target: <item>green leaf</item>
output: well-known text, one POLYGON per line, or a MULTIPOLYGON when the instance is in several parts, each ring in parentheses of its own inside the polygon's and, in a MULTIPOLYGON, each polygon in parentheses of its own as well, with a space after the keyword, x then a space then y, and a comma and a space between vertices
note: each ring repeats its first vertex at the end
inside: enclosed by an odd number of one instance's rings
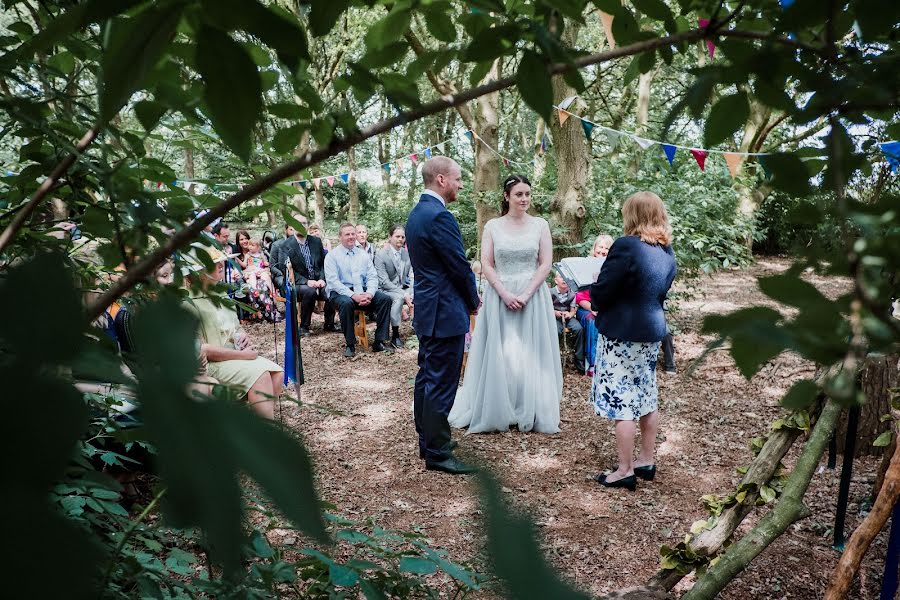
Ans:
POLYGON ((405 556, 400 559, 399 568, 401 572, 423 575, 431 574, 437 571, 437 565, 432 561, 426 558, 409 556, 405 556))
POLYGON ((551 79, 546 65, 539 55, 527 49, 523 54, 516 76, 517 86, 524 102, 542 117, 549 124, 551 115, 553 102, 553 93, 551 79))
POLYGON ((760 488, 759 493, 760 497, 767 503, 775 500, 776 496, 776 492, 772 488, 767 485, 764 485, 760 488))
POLYGON ((267 106, 267 111, 273 116, 286 119, 293 120, 308 118, 312 116, 311 111, 306 107, 301 105, 290 103, 275 103, 267 106))
POLYGON ((533 524, 526 518, 511 513, 505 504, 498 484, 491 476, 483 474, 478 478, 482 492, 481 497, 487 521, 487 555, 492 557, 494 575, 502 580, 504 588, 510 596, 522 600, 587 600, 589 596, 572 588, 561 580, 542 555, 535 536, 533 524))
POLYGON ((299 125, 278 130, 273 138, 272 145, 275 151, 282 154, 286 154, 292 151, 300 143, 302 133, 305 129, 299 125))
POLYGON ((791 410, 797 410, 804 409, 810 406, 817 397, 819 393, 819 388, 812 380, 802 380, 795 383, 781 400, 781 405, 785 408, 791 410))
POLYGON ((309 59, 306 36, 304 31, 296 20, 289 20, 281 14, 253 0, 204 0, 203 4, 206 11, 206 17, 217 24, 224 26, 226 30, 243 30, 257 38, 276 52, 280 60, 294 72, 297 68, 301 59, 309 59))
POLYGON ((829 309, 834 310, 835 304, 821 293, 815 286, 796 275, 788 274, 781 274, 773 276, 758 278, 758 284, 761 290, 768 296, 773 299, 788 305, 803 308, 829 309))
POLYGON ((207 111, 215 129, 223 141, 235 154, 246 162, 250 157, 253 129, 263 110, 262 91, 260 76, 250 56, 243 47, 221 31, 204 26, 198 33, 196 64, 205 84, 204 97, 207 111))
POLYGON ((421 6, 425 16, 426 25, 428 30, 434 38, 441 42, 450 43, 455 42, 457 35, 456 27, 451 15, 452 7, 449 2, 436 2, 429 5, 421 6))
POLYGON ((329 567, 329 579, 334 585, 344 587, 352 587, 358 582, 359 576, 356 572, 342 565, 333 562, 329 567))
POLYGON ((75 56, 71 53, 67 51, 63 51, 54 55, 47 60, 47 65, 65 74, 69 74, 74 70, 75 64, 75 56))
POLYGON ((627 9, 621 6, 620 10, 615 13, 615 17, 612 24, 612 32, 617 46, 624 46, 632 43, 638 41, 639 37, 640 29, 639 25, 633 14, 627 9))
POLYGON ((162 116, 166 113, 167 109, 164 105, 155 101, 145 100, 135 103, 134 108, 135 114, 145 131, 150 132, 155 128, 162 116))
POLYGON ((384 47, 400 38, 405 32, 409 30, 412 13, 410 9, 399 4, 395 4, 393 9, 385 16, 370 27, 365 36, 365 42, 368 48, 380 48, 384 47))
POLYGON ((674 16, 668 6, 661 0, 632 0, 632 3, 638 11, 654 19, 661 21, 674 21, 674 16))
POLYGON ((101 65, 102 76, 99 96, 100 116, 102 120, 110 120, 142 85, 146 75, 162 58, 175 33, 185 6, 182 0, 172 0, 152 4, 130 18, 121 17, 112 22, 107 33, 101 65))
POLYGON ((772 175, 772 186, 794 196, 806 196, 812 193, 812 187, 810 183, 810 175, 808 169, 803 160, 793 153, 777 153, 759 157, 760 162, 772 175))
POLYGON ((733 133, 745 125, 749 116, 749 103, 745 92, 740 92, 722 98, 711 108, 704 132, 704 142, 707 148, 732 138, 733 133))
POLYGON ((326 1, 316 0, 311 0, 303 3, 309 5, 309 15, 310 31, 314 36, 319 37, 326 35, 333 28, 341 14, 350 7, 350 0, 330 0, 326 1))
POLYGON ((704 321, 703 331, 707 333, 716 332, 731 339, 731 354, 743 375, 748 379, 752 377, 764 363, 782 352, 788 345, 789 340, 784 332, 778 328, 782 316, 776 311, 767 307, 754 307, 744 309, 725 315, 710 315, 704 321))
POLYGON ((888 430, 881 433, 873 442, 873 446, 878 447, 885 447, 889 445, 891 441, 892 437, 892 431, 888 430))

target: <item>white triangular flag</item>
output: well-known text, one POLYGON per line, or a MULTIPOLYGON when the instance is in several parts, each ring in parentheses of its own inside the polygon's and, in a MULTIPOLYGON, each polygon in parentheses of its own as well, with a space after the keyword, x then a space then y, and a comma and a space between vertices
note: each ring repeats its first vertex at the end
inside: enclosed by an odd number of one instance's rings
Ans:
POLYGON ((643 149, 647 149, 655 143, 654 141, 639 137, 634 137, 635 142, 643 149))
POLYGON ((563 99, 559 104, 558 107, 564 110, 567 110, 568 108, 577 97, 577 95, 573 95, 563 99))

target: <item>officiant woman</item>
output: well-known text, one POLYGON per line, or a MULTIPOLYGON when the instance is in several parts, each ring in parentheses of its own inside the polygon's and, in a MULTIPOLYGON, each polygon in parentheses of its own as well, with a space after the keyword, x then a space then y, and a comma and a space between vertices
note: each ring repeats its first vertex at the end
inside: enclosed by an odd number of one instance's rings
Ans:
POLYGON ((627 199, 622 208, 624 236, 613 242, 597 280, 590 288, 592 307, 597 313, 595 321, 598 333, 595 370, 589 399, 596 414, 614 421, 618 456, 618 469, 593 477, 603 487, 623 487, 634 491, 637 477, 652 481, 656 474, 655 450, 659 419, 656 367, 660 343, 667 331, 662 305, 676 274, 675 258, 671 246, 671 230, 665 206, 656 193, 637 192, 627 199), (633 459, 636 420, 640 423, 641 441, 638 457, 633 459))

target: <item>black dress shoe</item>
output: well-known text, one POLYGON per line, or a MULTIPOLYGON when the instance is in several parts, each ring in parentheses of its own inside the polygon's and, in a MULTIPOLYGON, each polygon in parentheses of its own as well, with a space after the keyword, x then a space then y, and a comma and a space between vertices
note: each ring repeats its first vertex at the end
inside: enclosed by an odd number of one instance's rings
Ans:
POLYGON ((404 344, 399 337, 398 338, 394 338, 390 343, 391 345, 398 349, 402 349, 404 346, 404 344))
POLYGON ((393 354, 393 349, 387 345, 383 342, 377 341, 372 346, 372 351, 377 353, 378 352, 383 352, 389 354, 393 354))
POLYGON ((454 457, 450 457, 442 461, 436 461, 432 462, 426 461, 426 469, 431 470, 444 472, 452 474, 468 474, 476 472, 478 470, 454 457))
POLYGON ((652 481, 654 480, 657 469, 655 464, 651 465, 639 466, 634 466, 634 474, 638 477, 647 481, 652 481))
MULTIPOLYGON (((458 447, 458 442, 455 440, 451 440, 448 445, 448 450, 452 451, 458 447)), ((419 458, 424 460, 425 456, 425 451, 421 449, 420 449, 419 454, 419 458)))
POLYGON ((335 325, 327 325, 323 327, 323 331, 328 332, 341 332, 341 329, 335 325))
POLYGON ((308 328, 300 327, 298 331, 298 336, 301 337, 306 337, 310 335, 310 331, 308 328))
POLYGON ((355 356, 355 348, 350 346, 347 346, 344 352, 344 357, 351 358, 355 356))
POLYGON ((612 482, 607 482, 607 474, 597 474, 593 479, 599 484, 604 487, 613 488, 625 488, 631 491, 636 491, 636 477, 634 474, 612 482))

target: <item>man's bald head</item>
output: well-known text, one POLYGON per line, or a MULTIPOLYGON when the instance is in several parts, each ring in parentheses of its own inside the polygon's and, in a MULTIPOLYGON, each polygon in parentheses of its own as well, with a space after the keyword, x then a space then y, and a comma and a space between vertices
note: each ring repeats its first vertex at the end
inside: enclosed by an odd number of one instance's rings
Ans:
POLYGON ((424 163, 422 170, 423 183, 427 187, 434 183, 438 175, 448 175, 455 170, 460 171, 459 165, 452 159, 443 155, 439 155, 431 158, 424 163))
POLYGON ((457 199, 458 193, 462 186, 461 171, 460 166, 453 160, 445 156, 434 156, 424 163, 422 169, 423 182, 425 187, 441 196, 447 204, 453 202, 457 199))

